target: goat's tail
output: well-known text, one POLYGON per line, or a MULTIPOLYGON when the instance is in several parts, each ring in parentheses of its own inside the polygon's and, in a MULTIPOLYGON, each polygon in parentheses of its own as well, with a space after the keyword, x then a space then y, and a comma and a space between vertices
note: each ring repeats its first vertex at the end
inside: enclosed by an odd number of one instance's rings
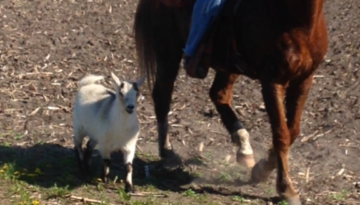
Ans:
POLYGON ((96 84, 94 83, 100 80, 104 79, 104 76, 93 75, 89 75, 87 76, 86 76, 79 81, 79 89, 84 86, 91 84, 96 84))

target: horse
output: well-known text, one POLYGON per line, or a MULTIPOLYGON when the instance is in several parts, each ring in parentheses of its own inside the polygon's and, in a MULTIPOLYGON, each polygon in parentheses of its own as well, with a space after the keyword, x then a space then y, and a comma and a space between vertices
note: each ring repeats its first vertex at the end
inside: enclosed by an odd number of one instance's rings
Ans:
MULTIPOLYGON (((215 78, 208 94, 221 117, 222 122, 230 135, 232 141, 238 148, 236 156, 237 162, 251 169, 251 182, 256 183, 265 182, 273 170, 277 169, 276 189, 279 196, 291 205, 300 205, 301 201, 298 192, 294 189, 289 173, 288 154, 291 146, 299 135, 302 112, 312 86, 314 73, 323 61, 328 47, 328 38, 326 20, 323 11, 324 0, 238 0, 234 1, 228 0, 228 7, 236 8, 232 16, 233 25, 232 30, 238 54, 242 57, 244 63, 235 63, 229 60, 234 53, 229 51, 229 44, 227 40, 229 36, 229 18, 225 15, 226 11, 218 17, 219 22, 213 37, 211 56, 209 65, 215 72, 215 78), (266 158, 262 159, 255 163, 249 134, 235 114, 231 106, 234 84, 240 75, 246 76, 260 82, 262 94, 272 131, 272 145, 266 158), (230 2, 239 4, 235 6, 229 6, 230 2)), ((134 27, 137 58, 139 63, 139 73, 147 76, 149 86, 152 91, 152 96, 157 123, 159 154, 162 159, 167 159, 173 151, 168 134, 168 117, 174 85, 182 58, 182 50, 185 44, 191 21, 191 13, 195 0, 183 0, 184 4, 170 5, 166 4, 164 0, 139 0, 135 14, 134 27)))

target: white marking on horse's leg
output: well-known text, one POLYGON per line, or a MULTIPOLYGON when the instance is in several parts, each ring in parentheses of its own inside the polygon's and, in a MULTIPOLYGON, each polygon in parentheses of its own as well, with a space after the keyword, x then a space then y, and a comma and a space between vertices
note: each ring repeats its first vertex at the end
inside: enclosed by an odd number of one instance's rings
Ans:
POLYGON ((249 133, 243 128, 244 129, 240 129, 232 134, 234 138, 238 138, 240 142, 238 151, 237 152, 237 162, 242 165, 246 167, 253 167, 255 164, 255 160, 253 154, 253 150, 250 143, 249 137, 249 133))

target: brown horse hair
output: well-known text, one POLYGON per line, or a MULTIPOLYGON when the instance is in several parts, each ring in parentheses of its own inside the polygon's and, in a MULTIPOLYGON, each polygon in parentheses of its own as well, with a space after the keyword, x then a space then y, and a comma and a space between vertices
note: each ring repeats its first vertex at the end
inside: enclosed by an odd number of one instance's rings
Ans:
MULTIPOLYGON (((238 146, 237 161, 244 166, 252 167, 251 182, 258 183, 267 180, 273 170, 277 169, 276 187, 279 195, 291 205, 301 205, 298 192, 293 188, 289 172, 288 155, 291 146, 299 135, 302 112, 312 85, 314 73, 323 60, 326 53, 328 40, 325 17, 322 11, 324 0, 242 0, 235 15, 231 17, 235 27, 230 30, 236 38, 236 46, 243 59, 244 64, 229 63, 230 55, 228 42, 229 20, 226 16, 238 0, 228 0, 216 26, 217 31, 211 43, 212 50, 209 64, 216 72, 209 94, 233 143, 238 146), (240 74, 260 81, 262 89, 262 94, 271 127, 273 146, 268 153, 268 157, 255 163, 248 133, 236 115, 231 107, 232 95, 235 83, 240 74)), ((168 133, 168 121, 167 116, 170 109, 171 98, 181 59, 182 51, 190 25, 192 6, 196 0, 187 0, 185 5, 173 7, 167 7, 159 0, 140 0, 136 11, 134 28, 136 45, 140 74, 148 76, 148 84, 152 94, 157 122, 159 143, 159 152, 162 159, 171 159, 172 151, 168 133)))
POLYGON ((154 18, 153 14, 156 6, 157 6, 157 1, 151 0, 140 0, 136 11, 134 23, 134 27, 136 47, 136 52, 139 64, 139 71, 140 71, 139 75, 144 76, 148 76, 147 80, 149 89, 152 90, 152 85, 154 81, 156 62, 156 58, 155 53, 153 49, 153 42, 151 36, 154 35, 151 23, 153 22, 154 18))

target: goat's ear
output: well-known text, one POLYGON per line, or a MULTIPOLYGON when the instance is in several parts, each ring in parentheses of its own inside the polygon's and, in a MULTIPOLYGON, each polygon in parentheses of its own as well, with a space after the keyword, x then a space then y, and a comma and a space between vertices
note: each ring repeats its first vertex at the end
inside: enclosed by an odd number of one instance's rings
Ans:
POLYGON ((138 87, 141 87, 145 80, 145 76, 144 76, 140 78, 136 83, 138 87))
POLYGON ((121 83, 118 77, 112 72, 111 71, 111 76, 114 82, 114 83, 118 88, 121 84, 121 83))

